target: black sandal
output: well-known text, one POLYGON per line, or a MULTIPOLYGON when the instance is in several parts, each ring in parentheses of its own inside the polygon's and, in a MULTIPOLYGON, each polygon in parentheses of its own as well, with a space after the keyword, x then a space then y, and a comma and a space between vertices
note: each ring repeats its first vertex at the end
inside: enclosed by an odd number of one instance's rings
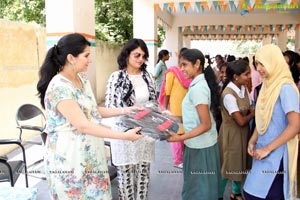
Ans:
POLYGON ((241 194, 242 193, 237 194, 231 193, 230 198, 232 200, 244 200, 241 194))

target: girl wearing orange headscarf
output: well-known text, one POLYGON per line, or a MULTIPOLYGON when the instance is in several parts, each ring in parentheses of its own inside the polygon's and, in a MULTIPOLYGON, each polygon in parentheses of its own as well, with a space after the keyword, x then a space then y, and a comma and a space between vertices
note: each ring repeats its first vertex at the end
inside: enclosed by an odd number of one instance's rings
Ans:
POLYGON ((296 195, 296 174, 298 147, 298 143, 297 134, 300 130, 299 103, 299 92, 295 85, 291 74, 280 49, 275 45, 270 44, 262 47, 258 50, 255 56, 256 58, 257 70, 263 78, 263 82, 256 106, 255 110, 256 128, 248 144, 248 152, 253 158, 252 168, 246 179, 244 186, 244 195, 246 200, 275 199, 295 199, 296 195))

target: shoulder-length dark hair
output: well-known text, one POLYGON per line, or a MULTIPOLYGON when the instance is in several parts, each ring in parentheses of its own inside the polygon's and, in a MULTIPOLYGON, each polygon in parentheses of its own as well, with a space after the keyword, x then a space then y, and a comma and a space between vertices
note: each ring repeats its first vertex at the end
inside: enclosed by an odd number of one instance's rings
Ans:
MULTIPOLYGON (((128 62, 128 58, 131 52, 135 49, 139 47, 144 51, 145 55, 144 54, 145 61, 147 61, 149 56, 148 48, 147 47, 145 43, 142 39, 138 39, 134 38, 132 39, 131 39, 126 43, 118 56, 117 60, 119 67, 120 70, 126 69, 127 67, 128 62)), ((146 70, 146 66, 147 66, 144 61, 141 67, 142 72, 143 71, 146 70)))
POLYGON ((160 50, 158 54, 158 58, 157 63, 161 60, 162 60, 163 57, 167 55, 169 55, 169 51, 165 49, 161 49, 163 50, 160 50))
POLYGON ((48 86, 53 77, 60 71, 66 63, 68 54, 70 54, 76 57, 83 52, 86 47, 91 45, 89 41, 85 37, 80 34, 76 33, 72 33, 64 36, 58 41, 57 45, 55 45, 48 50, 46 57, 39 71, 39 80, 37 84, 38 95, 40 99, 40 102, 43 108, 45 108, 44 103, 45 94, 48 86))
POLYGON ((195 64, 197 60, 200 60, 200 65, 204 74, 206 80, 211 92, 211 105, 210 109, 214 114, 219 113, 220 109, 220 95, 218 89, 218 85, 216 80, 216 76, 213 70, 210 65, 204 69, 205 58, 203 54, 200 50, 196 49, 187 49, 180 54, 180 58, 183 58, 189 61, 193 64, 195 64))
POLYGON ((249 67, 249 65, 246 61, 242 60, 236 60, 228 63, 228 65, 226 69, 226 79, 223 88, 225 88, 231 80, 232 82, 234 78, 234 75, 240 75, 246 71, 249 67))

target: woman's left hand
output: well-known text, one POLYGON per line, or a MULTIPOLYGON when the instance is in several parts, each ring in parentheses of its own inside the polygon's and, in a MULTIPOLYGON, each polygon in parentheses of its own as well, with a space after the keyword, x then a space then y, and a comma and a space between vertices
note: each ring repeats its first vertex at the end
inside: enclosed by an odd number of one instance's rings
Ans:
POLYGON ((256 149, 254 152, 254 158, 258 160, 261 160, 268 156, 271 152, 267 147, 263 147, 263 148, 256 149))
POLYGON ((175 142, 182 141, 182 137, 176 133, 172 131, 166 130, 166 132, 170 135, 172 136, 168 138, 167 141, 170 142, 175 142))

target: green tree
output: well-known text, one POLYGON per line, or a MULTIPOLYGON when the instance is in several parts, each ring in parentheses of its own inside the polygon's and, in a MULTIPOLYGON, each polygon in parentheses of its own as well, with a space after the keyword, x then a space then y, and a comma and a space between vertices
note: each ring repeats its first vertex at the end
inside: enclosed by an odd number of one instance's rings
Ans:
POLYGON ((261 41, 251 40, 237 40, 233 41, 233 49, 235 49, 235 51, 239 53, 241 57, 244 57, 249 55, 250 54, 254 54, 261 45, 261 41))
POLYGON ((157 30, 158 43, 158 47, 161 47, 166 37, 166 32, 163 27, 164 26, 158 25, 157 30))
POLYGON ((95 19, 96 23, 95 27, 96 31, 96 37, 101 40, 121 44, 133 37, 133 0, 95 0, 95 19))
POLYGON ((34 22, 43 26, 45 26, 45 0, 0 0, 0 18, 6 19, 14 21, 26 22, 27 23, 34 22))

